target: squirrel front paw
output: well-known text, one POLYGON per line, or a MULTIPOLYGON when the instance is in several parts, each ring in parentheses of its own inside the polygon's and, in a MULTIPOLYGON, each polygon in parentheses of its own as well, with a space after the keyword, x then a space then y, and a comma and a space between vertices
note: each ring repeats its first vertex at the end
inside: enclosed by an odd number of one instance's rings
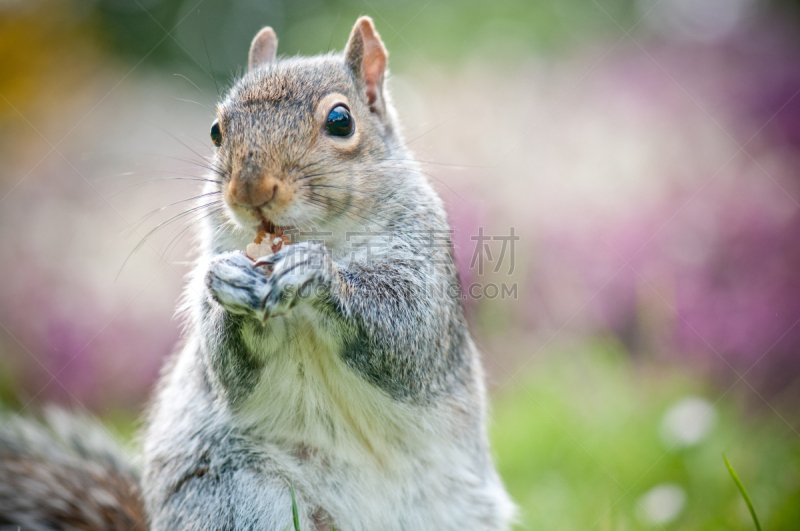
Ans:
POLYGON ((328 295, 332 285, 335 268, 323 243, 309 241, 288 246, 276 253, 254 263, 242 253, 232 252, 222 254, 213 259, 206 275, 206 285, 211 295, 219 304, 232 313, 252 316, 262 320, 287 313, 301 301, 317 300, 328 295))
POLYGON ((322 242, 307 241, 285 247, 276 253, 256 261, 255 267, 264 266, 269 273, 267 279, 269 287, 263 304, 264 318, 285 314, 302 301, 314 301, 325 297, 329 294, 335 275, 335 267, 326 248, 322 242))
POLYGON ((229 312, 240 315, 250 315, 260 319, 264 319, 264 303, 270 288, 264 269, 255 267, 253 261, 240 252, 228 252, 215 257, 211 262, 205 280, 211 297, 229 312))

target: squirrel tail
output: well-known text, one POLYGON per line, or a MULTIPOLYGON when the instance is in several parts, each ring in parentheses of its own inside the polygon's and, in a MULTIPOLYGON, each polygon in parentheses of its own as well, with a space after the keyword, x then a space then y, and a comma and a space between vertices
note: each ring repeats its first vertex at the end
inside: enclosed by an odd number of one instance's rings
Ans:
POLYGON ((93 531, 110 530, 145 531, 147 527, 143 503, 140 491, 138 472, 122 458, 125 454, 103 427, 87 418, 74 415, 58 409, 45 410, 43 422, 0 415, 0 531, 21 529, 34 531, 79 530, 93 531))

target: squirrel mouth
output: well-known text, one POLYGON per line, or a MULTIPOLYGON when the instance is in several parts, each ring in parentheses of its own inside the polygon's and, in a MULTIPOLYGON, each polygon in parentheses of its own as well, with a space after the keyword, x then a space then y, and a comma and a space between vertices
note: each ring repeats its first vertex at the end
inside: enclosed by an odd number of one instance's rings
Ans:
POLYGON ((260 214, 258 216, 260 221, 256 228, 257 233, 273 234, 277 234, 279 235, 292 230, 292 227, 286 226, 277 225, 270 221, 266 219, 267 218, 260 214))
POLYGON ((265 217, 261 216, 260 219, 260 223, 257 229, 260 233, 262 231, 269 234, 275 234, 279 229, 284 229, 275 225, 270 221, 268 221, 265 217))
POLYGON ((253 242, 247 245, 245 253, 248 257, 255 261, 261 258, 268 256, 277 252, 283 248, 283 246, 291 244, 291 240, 285 232, 288 228, 275 225, 261 216, 261 222, 257 228, 256 235, 253 242))

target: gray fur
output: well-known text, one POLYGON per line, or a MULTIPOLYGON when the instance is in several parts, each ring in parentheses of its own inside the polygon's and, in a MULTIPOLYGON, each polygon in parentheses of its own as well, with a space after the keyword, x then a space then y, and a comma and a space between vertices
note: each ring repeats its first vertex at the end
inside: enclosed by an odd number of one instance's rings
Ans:
POLYGON ((442 203, 405 148, 388 95, 383 89, 371 104, 356 64, 362 56, 359 42, 350 45, 350 54, 280 60, 252 70, 236 83, 217 111, 224 138, 214 161, 223 180, 219 191, 235 186, 257 187, 264 174, 292 193, 283 205, 268 204, 255 210, 275 224, 296 229, 295 242, 257 265, 240 253, 256 232, 257 214, 232 207, 208 220, 203 245, 208 251, 199 262, 185 299, 192 335, 155 399, 146 434, 144 492, 154 529, 171 529, 188 513, 199 522, 221 521, 235 529, 283 529, 290 523, 287 499, 290 483, 297 493, 302 529, 383 530, 507 530, 513 509, 492 465, 484 425, 484 390, 478 353, 470 337, 458 295, 458 279, 451 252, 445 247, 435 262, 428 261, 431 230, 446 237, 448 227, 442 203), (346 98, 359 135, 351 140, 328 139, 319 120, 319 105, 336 92, 346 98), (371 253, 347 240, 351 231, 360 231, 361 243, 376 244, 371 253), (321 243, 307 241, 312 228, 331 234, 321 243), (236 334, 229 333, 231 318, 237 322, 236 334))
POLYGON ((45 422, 0 415, 0 520, 0 530, 59 531, 144 531, 147 527, 143 503, 138 490, 139 472, 121 457, 125 454, 102 427, 88 419, 74 416, 59 410, 47 410, 45 422))
POLYGON ((295 489, 302 531, 342 531, 457 530, 506 531, 514 509, 492 464, 485 429, 485 392, 479 354, 469 334, 458 294, 459 279, 449 247, 448 226, 443 204, 405 146, 384 80, 385 50, 368 17, 361 18, 354 29, 345 54, 261 62, 236 83, 217 110, 222 140, 213 162, 221 182, 208 188, 225 196, 226 209, 207 218, 201 241, 201 255, 186 291, 183 308, 188 324, 184 346, 167 365, 152 403, 144 433, 142 493, 152 530, 198 529, 285 530, 291 523, 290 485, 295 489), (292 244, 256 264, 242 254, 263 219, 292 230, 292 244), (357 124, 351 136, 334 138, 326 133, 325 118, 332 105, 346 105, 357 124), (439 236, 440 256, 430 261, 432 232, 439 236))

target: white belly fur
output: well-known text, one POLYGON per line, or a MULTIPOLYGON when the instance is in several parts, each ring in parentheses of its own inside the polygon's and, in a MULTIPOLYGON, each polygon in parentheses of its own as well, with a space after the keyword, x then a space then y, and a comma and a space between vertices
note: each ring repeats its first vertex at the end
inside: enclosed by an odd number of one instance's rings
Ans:
POLYGON ((396 401, 363 379, 340 360, 338 342, 325 331, 316 328, 320 316, 301 312, 275 326, 268 338, 244 331, 248 347, 263 354, 266 363, 263 376, 254 391, 235 415, 237 421, 260 436, 263 452, 286 464, 285 471, 308 503, 324 508, 342 529, 385 529, 386 522, 397 522, 400 529, 471 529, 482 508, 472 506, 474 501, 496 498, 495 485, 476 475, 474 456, 460 437, 455 415, 439 405, 432 407, 413 406, 396 401))

